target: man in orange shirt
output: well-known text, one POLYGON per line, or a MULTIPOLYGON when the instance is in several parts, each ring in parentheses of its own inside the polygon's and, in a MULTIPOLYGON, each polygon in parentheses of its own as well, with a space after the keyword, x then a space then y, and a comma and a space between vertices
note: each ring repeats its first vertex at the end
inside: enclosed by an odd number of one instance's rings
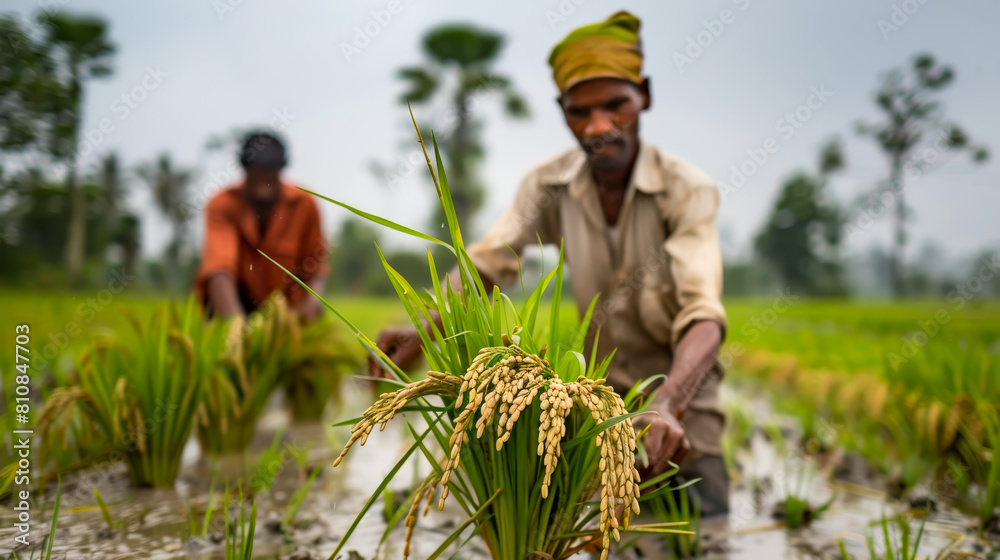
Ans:
POLYGON ((327 263, 328 251, 322 232, 318 208, 312 197, 279 177, 287 162, 285 147, 277 138, 267 133, 254 133, 246 137, 240 153, 240 162, 245 172, 244 180, 215 195, 206 206, 205 238, 200 269, 195 279, 195 290, 209 315, 225 317, 253 312, 276 290, 283 292, 292 308, 306 320, 314 320, 320 313, 320 301, 261 254, 265 253, 319 293, 323 291, 328 271, 327 263))

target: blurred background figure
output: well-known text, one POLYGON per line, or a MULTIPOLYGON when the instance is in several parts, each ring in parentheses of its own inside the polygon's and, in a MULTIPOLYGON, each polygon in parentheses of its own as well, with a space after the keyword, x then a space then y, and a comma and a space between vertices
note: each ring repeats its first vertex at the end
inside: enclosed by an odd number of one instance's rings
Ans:
POLYGON ((287 164, 286 150, 281 141, 269 133, 251 133, 245 139, 238 158, 245 172, 243 180, 215 195, 205 208, 205 235, 201 267, 195 279, 195 289, 207 310, 214 315, 225 316, 253 312, 274 290, 282 291, 294 309, 307 321, 319 316, 320 302, 267 259, 267 255, 319 293, 323 292, 328 271, 326 262, 328 251, 322 232, 318 208, 312 197, 281 179, 280 172, 287 164))

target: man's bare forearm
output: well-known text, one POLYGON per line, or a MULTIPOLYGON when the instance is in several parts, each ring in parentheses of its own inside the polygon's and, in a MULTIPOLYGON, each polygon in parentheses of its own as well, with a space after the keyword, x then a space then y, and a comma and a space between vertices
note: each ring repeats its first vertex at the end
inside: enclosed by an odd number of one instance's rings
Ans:
POLYGON ((658 390, 657 399, 669 401, 669 412, 679 418, 683 416, 691 400, 714 365, 722 337, 721 327, 715 321, 700 321, 690 327, 677 346, 667 382, 658 390))
POLYGON ((243 313, 242 305, 240 304, 235 281, 228 273, 219 273, 213 275, 208 281, 208 290, 209 304, 212 310, 215 315, 222 318, 231 317, 243 313))
MULTIPOLYGON (((318 274, 308 281, 307 284, 314 292, 320 296, 324 296, 328 275, 326 274, 318 274)), ((310 297, 313 297, 310 293, 310 297)))

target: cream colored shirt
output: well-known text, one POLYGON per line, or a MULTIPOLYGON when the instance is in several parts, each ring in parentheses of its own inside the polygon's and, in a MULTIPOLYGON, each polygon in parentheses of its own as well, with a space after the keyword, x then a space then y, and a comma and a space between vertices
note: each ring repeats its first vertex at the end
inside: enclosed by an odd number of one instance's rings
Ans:
MULTIPOLYGON (((481 271, 503 286, 517 281, 518 261, 514 252, 539 242, 557 245, 562 241, 581 317, 595 295, 600 294, 592 323, 600 329, 598 355, 602 357, 618 347, 609 378, 616 389, 624 390, 643 378, 669 371, 673 351, 688 327, 698 320, 714 320, 725 330, 726 316, 721 302, 722 266, 716 222, 719 194, 711 178, 684 160, 642 142, 614 234, 610 233, 583 150, 576 148, 536 167, 520 185, 512 206, 481 240, 469 248, 470 256, 481 271)), ((588 351, 594 341, 594 328, 588 338, 588 351)))

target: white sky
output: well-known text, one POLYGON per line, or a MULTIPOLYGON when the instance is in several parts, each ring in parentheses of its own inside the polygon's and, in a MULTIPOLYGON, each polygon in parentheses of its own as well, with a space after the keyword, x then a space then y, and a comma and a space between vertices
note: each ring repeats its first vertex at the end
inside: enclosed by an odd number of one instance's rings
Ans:
MULTIPOLYGON (((832 186, 840 201, 849 201, 886 175, 888 165, 870 140, 852 134, 855 120, 878 118, 872 98, 879 74, 926 50, 956 69, 958 80, 943 95, 948 115, 1000 157, 1000 35, 996 32, 1000 3, 968 0, 911 0, 895 4, 917 10, 885 39, 878 20, 891 21, 892 1, 713 0, 709 2, 569 0, 482 2, 441 2, 400 0, 401 9, 349 63, 341 51, 388 1, 302 1, 229 0, 236 8, 219 16, 220 1, 131 2, 122 0, 4 0, 1 9, 27 13, 47 4, 104 15, 111 23, 111 37, 119 48, 113 77, 88 85, 84 129, 94 129, 107 117, 115 129, 99 141, 97 154, 116 149, 129 166, 169 151, 177 162, 204 170, 194 189, 212 194, 207 173, 223 171, 227 159, 204 157, 205 139, 236 127, 266 126, 276 111, 293 116, 283 132, 289 141, 292 162, 286 176, 312 189, 425 230, 430 201, 422 168, 392 192, 370 171, 372 161, 391 163, 406 156, 402 144, 412 139, 405 111, 396 101, 401 89, 395 69, 422 61, 418 40, 429 27, 445 22, 469 22, 505 33, 508 41, 496 70, 512 78, 534 113, 528 122, 500 118, 498 104, 487 99, 478 113, 487 120, 484 143, 489 151, 482 171, 489 188, 488 203, 480 215, 478 235, 505 210, 519 181, 532 165, 573 145, 553 99, 556 93, 545 61, 550 48, 574 27, 602 19, 623 7, 642 17, 647 73, 653 80, 654 105, 641 124, 644 138, 695 163, 719 181, 729 182, 730 168, 746 160, 748 151, 774 136, 780 147, 738 192, 726 198, 719 217, 727 253, 745 252, 770 207, 782 179, 800 167, 814 168, 817 149, 826 138, 839 133, 846 142, 849 167, 832 186), (679 70, 672 57, 726 8, 733 18, 691 64, 679 70), (806 102, 814 85, 834 93, 789 139, 776 129, 777 120, 806 102), (141 84, 148 68, 158 68, 167 75, 123 120, 112 104, 141 84), (561 11, 566 21, 549 21, 561 11)), ((975 167, 961 156, 906 189, 915 212, 910 253, 932 238, 954 256, 1000 244, 1000 164, 975 167)), ((145 251, 160 251, 170 232, 139 184, 131 204, 143 215, 145 251)), ((884 219, 851 246, 852 251, 890 242, 884 219)), ((324 220, 330 232, 345 212, 324 203, 324 220)), ((430 109, 421 109, 426 120, 434 120, 430 109)))

